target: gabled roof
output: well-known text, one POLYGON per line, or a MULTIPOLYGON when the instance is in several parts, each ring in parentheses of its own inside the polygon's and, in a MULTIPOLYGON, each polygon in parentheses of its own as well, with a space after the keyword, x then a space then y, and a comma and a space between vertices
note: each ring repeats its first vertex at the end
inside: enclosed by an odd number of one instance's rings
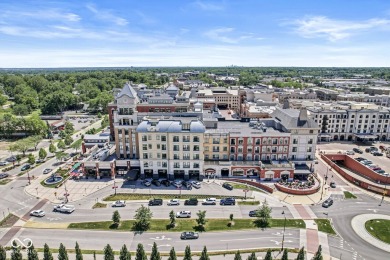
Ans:
POLYGON ((178 89, 175 85, 171 84, 172 85, 168 86, 166 90, 171 91, 177 91, 178 89))
POLYGON ((312 119, 307 116, 307 110, 305 109, 297 110, 299 109, 282 109, 277 107, 271 115, 274 118, 280 121, 281 123, 286 129, 307 128, 319 129, 319 127, 317 123, 312 119))
POLYGON ((123 95, 127 95, 130 98, 135 98, 133 99, 137 98, 137 94, 133 87, 128 83, 126 83, 119 94, 115 97, 118 98, 119 98, 123 96, 123 95))

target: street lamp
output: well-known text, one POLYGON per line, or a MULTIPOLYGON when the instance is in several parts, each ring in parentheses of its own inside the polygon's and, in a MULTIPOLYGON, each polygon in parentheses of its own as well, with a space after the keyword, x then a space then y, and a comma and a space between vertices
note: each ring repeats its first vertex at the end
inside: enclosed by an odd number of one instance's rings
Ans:
POLYGON ((387 172, 386 177, 387 175, 385 185, 383 192, 381 201, 379 205, 380 206, 381 206, 384 200, 384 197, 387 192, 386 187, 387 189, 387 183, 389 179, 390 175, 390 173, 389 175, 387 172))
POLYGON ((29 174, 29 170, 27 171, 28 179, 28 183, 30 186, 31 182, 30 175, 29 174))
POLYGON ((284 215, 284 226, 282 240, 282 244, 281 251, 283 251, 284 247, 284 240, 285 234, 286 220, 285 212, 283 210, 282 214, 284 215))

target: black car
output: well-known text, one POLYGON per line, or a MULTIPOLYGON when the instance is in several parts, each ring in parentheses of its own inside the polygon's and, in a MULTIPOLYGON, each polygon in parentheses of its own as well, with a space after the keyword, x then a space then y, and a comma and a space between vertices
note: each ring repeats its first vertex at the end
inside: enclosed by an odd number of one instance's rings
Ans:
POLYGON ((15 162, 17 160, 16 156, 12 156, 8 158, 7 157, 6 161, 11 162, 15 162))
POLYGON ((0 179, 3 179, 9 176, 9 174, 5 173, 1 173, 0 175, 0 179))
POLYGON ((31 165, 29 164, 24 165, 21 169, 21 171, 23 171, 27 170, 31 168, 31 165))
POLYGON ((330 182, 330 187, 332 188, 336 188, 336 186, 335 182, 330 182))
POLYGON ((190 198, 190 199, 185 200, 184 205, 198 205, 198 199, 194 198, 190 198))
POLYGON ((192 188, 192 186, 191 182, 183 181, 182 184, 184 186, 188 189, 192 188))
POLYGON ((323 202, 322 205, 322 206, 326 208, 330 207, 333 203, 333 199, 329 198, 323 202))
POLYGON ((222 187, 223 187, 229 190, 233 190, 233 186, 228 183, 224 182, 226 183, 223 183, 222 187))
POLYGON ((258 211, 259 210, 253 210, 249 212, 249 216, 252 217, 257 217, 258 211))
POLYGON ((226 199, 221 199, 220 201, 220 205, 235 205, 235 203, 236 203, 234 198, 224 198, 226 199))
POLYGON ((374 156, 383 156, 383 153, 376 151, 375 151, 371 154, 374 156))
POLYGON ((362 154, 363 152, 361 149, 357 148, 353 148, 353 151, 357 153, 362 154))
POLYGON ((163 200, 161 199, 153 199, 149 201, 148 205, 151 206, 161 206, 163 204, 163 200))
POLYGON ((161 182, 160 181, 155 179, 154 181, 153 179, 151 183, 154 185, 159 187, 160 185, 161 187, 161 182))
POLYGON ((197 239, 199 238, 199 234, 196 232, 183 232, 180 237, 180 238, 185 240, 186 239, 197 239))
POLYGON ((366 160, 366 159, 362 157, 359 157, 354 159, 357 160, 359 162, 365 160, 366 160))
POLYGON ((166 186, 167 187, 171 185, 171 182, 169 180, 165 179, 161 181, 161 184, 166 186))

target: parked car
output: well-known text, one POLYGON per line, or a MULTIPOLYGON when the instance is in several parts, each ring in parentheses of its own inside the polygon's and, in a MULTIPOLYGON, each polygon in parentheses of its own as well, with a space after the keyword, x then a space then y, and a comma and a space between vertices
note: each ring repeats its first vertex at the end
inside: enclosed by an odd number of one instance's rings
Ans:
POLYGON ((148 205, 151 206, 161 206, 163 204, 163 200, 161 199, 153 199, 149 201, 148 205))
POLYGON ((9 176, 9 174, 5 173, 0 173, 0 179, 3 179, 9 176))
POLYGON ((161 186, 161 182, 158 180, 154 179, 154 181, 153 179, 151 183, 156 186, 158 187, 161 186))
POLYGON ((383 156, 383 153, 376 151, 375 150, 372 154, 372 155, 377 156, 383 156))
POLYGON ((126 206, 126 202, 123 200, 118 200, 112 203, 112 207, 124 207, 126 206))
POLYGON ((257 217, 258 215, 259 210, 251 210, 249 213, 249 217, 257 217))
POLYGON ((0 166, 4 166, 9 164, 9 162, 5 161, 0 161, 0 166))
POLYGON ((223 187, 229 190, 233 190, 233 186, 226 182, 224 183, 223 183, 222 187, 223 187))
POLYGON ((373 164, 369 164, 371 165, 366 166, 371 169, 378 168, 378 166, 373 164))
POLYGON ((197 239, 199 238, 199 234, 196 232, 183 232, 180 237, 180 238, 184 240, 189 239, 197 239))
POLYGON ((175 181, 174 180, 173 185, 178 188, 182 187, 182 182, 180 181, 175 181))
POLYGON ((147 187, 151 186, 151 182, 148 180, 144 180, 140 183, 147 187))
POLYGON ((322 205, 322 206, 326 208, 330 207, 333 203, 333 199, 331 198, 329 198, 323 202, 322 205))
POLYGON ((353 148, 353 151, 357 153, 362 154, 363 152, 361 149, 357 148, 353 148))
POLYGON ((47 174, 51 172, 53 170, 51 168, 47 168, 43 170, 43 174, 47 174))
POLYGON ((198 199, 194 198, 192 198, 185 200, 184 206, 185 205, 198 205, 198 199))
POLYGON ((336 188, 336 186, 335 182, 330 182, 330 187, 332 188, 336 188))
POLYGON ((176 213, 176 217, 179 218, 190 218, 191 216, 191 211, 180 211, 176 213))
POLYGON ((8 158, 5 160, 8 162, 15 162, 17 160, 16 156, 12 156, 8 158))
POLYGON ((373 171, 383 170, 379 167, 374 167, 376 168, 372 168, 373 171))
POLYGON ((45 212, 42 210, 34 210, 30 212, 30 216, 41 217, 45 216, 45 212))
POLYGON ((161 184, 166 186, 166 187, 170 186, 171 183, 172 182, 166 179, 165 179, 161 181, 161 184))
POLYGON ((358 157, 354 159, 357 160, 359 162, 364 161, 362 160, 366 160, 366 159, 362 157, 358 157))
POLYGON ((216 198, 206 198, 208 199, 204 199, 202 203, 204 205, 216 205, 216 198))
POLYGON ((353 151, 349 150, 345 152, 345 154, 349 155, 353 155, 356 153, 353 151))
POLYGON ((191 182, 184 181, 183 180, 182 185, 188 189, 192 188, 192 186, 191 182))
POLYGON ((201 183, 196 181, 192 181, 191 184, 194 188, 198 189, 201 188, 201 183))
POLYGON ((180 205, 180 200, 178 199, 172 199, 168 201, 167 205, 169 206, 173 206, 180 205))
POLYGON ((21 167, 21 171, 23 171, 27 170, 31 168, 31 165, 29 164, 27 164, 21 167))
POLYGON ((220 200, 220 205, 235 205, 235 203, 236 203, 234 198, 225 198, 220 200))
POLYGON ((385 171, 381 169, 382 170, 376 170, 374 171, 380 174, 386 173, 385 172, 385 171))
POLYGON ((38 164, 38 163, 42 163, 46 160, 42 159, 38 159, 34 162, 38 164))

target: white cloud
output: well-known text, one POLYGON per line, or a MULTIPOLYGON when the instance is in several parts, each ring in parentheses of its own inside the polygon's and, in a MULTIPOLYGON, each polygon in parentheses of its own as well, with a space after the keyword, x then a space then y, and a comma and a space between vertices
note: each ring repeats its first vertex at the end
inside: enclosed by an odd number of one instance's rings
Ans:
POLYGON ((307 17, 302 19, 296 20, 292 23, 296 26, 295 31, 303 37, 308 38, 325 38, 330 41, 336 41, 350 37, 358 33, 369 30, 374 29, 382 28, 390 25, 390 19, 372 19, 361 21, 355 21, 339 20, 331 19, 325 16, 314 16, 312 17, 307 17))
POLYGON ((0 18, 6 21, 15 21, 13 20, 22 21, 25 19, 44 20, 50 20, 70 22, 77 22, 81 20, 80 16, 76 14, 71 12, 67 12, 59 9, 50 9, 38 10, 26 11, 20 10, 16 11, 12 10, 4 10, 4 9, 0 11, 0 18))
POLYGON ((128 23, 127 19, 120 17, 114 14, 110 11, 108 10, 103 10, 97 9, 95 5, 91 4, 87 4, 86 6, 88 10, 95 14, 95 15, 98 19, 110 22, 114 22, 116 25, 120 26, 124 26, 128 24, 128 23))
POLYGON ((224 4, 217 4, 209 2, 205 2, 201 1, 198 0, 198 1, 193 2, 193 6, 194 5, 201 9, 205 11, 219 11, 224 9, 224 4))
MULTIPOLYGON (((254 35, 253 33, 242 33, 241 35, 237 35, 234 28, 228 27, 221 27, 223 28, 218 28, 209 30, 204 33, 205 36, 215 41, 223 42, 224 43, 235 44, 243 40, 250 39, 252 39, 254 35)), ((259 37, 256 38, 259 39, 259 37)))

